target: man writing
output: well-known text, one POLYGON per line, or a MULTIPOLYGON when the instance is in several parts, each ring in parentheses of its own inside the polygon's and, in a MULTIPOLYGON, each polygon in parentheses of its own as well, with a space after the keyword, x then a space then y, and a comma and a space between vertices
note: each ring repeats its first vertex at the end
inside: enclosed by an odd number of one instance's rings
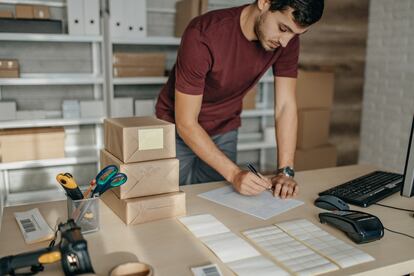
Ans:
POLYGON ((192 20, 184 32, 176 61, 167 83, 161 91, 156 106, 156 117, 175 123, 177 128, 177 157, 180 161, 180 185, 223 180, 229 181, 239 193, 246 195, 256 195, 273 186, 275 196, 290 198, 297 195, 299 189, 295 180, 293 167, 297 130, 297 112, 295 92, 299 52, 299 36, 307 31, 311 25, 318 21, 323 14, 324 0, 258 0, 249 5, 209 12, 192 20), (260 177, 251 172, 239 168, 236 163, 237 141, 237 130, 241 123, 242 98, 259 80, 271 66, 273 70, 275 94, 275 121, 278 150, 278 163, 276 175, 271 179, 260 177))

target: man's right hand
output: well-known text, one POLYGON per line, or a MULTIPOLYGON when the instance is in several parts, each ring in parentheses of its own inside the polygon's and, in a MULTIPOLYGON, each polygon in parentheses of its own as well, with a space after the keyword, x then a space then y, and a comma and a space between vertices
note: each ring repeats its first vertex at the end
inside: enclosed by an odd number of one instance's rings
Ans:
POLYGON ((232 183, 234 189, 238 191, 240 194, 252 196, 253 195, 257 195, 268 189, 272 188, 272 183, 269 178, 263 177, 259 177, 253 173, 245 170, 240 170, 234 177, 232 183))

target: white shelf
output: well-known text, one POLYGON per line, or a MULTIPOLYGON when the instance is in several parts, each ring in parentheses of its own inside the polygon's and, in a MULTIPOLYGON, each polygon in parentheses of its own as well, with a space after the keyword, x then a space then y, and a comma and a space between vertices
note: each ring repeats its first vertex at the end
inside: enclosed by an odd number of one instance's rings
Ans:
POLYGON ((12 41, 43 42, 83 42, 87 43, 94 42, 102 42, 104 37, 100 36, 80 35, 58 34, 48 34, 26 33, 0 33, 0 41, 12 41))
POLYGON ((103 84, 103 77, 90 74, 21 74, 20 78, 0 78, 0 85, 3 86, 40 85, 86 85, 103 84))
POLYGON ((256 142, 250 142, 238 143, 237 148, 237 150, 241 151, 254 150, 265 149, 272 148, 276 148, 276 147, 275 143, 271 143, 263 141, 260 141, 256 142))
POLYGON ((241 114, 241 117, 245 118, 248 117, 254 117, 269 116, 273 116, 274 114, 274 110, 272 109, 256 109, 252 110, 243 110, 241 114))
POLYGON ((127 78, 114 78, 113 80, 113 84, 116 85, 162 85, 166 83, 168 79, 167 77, 129 77, 127 78))
POLYGON ((88 156, 71 157, 56 159, 48 159, 40 160, 22 161, 16 162, 0 163, 0 170, 15 170, 19 169, 38 168, 54 166, 76 165, 83 164, 96 163, 98 160, 97 154, 95 153, 88 156))
POLYGON ((0 129, 24 128, 43 127, 71 126, 80 125, 84 125, 103 124, 103 118, 89 118, 71 119, 67 119, 59 118, 57 119, 50 119, 28 120, 2 121, 0 121, 0 129))
POLYGON ((36 191, 23 192, 19 193, 11 193, 7 195, 7 198, 5 203, 5 207, 22 205, 36 203, 56 201, 64 200, 67 198, 63 189, 58 189, 58 186, 56 189, 36 191))
POLYGON ((39 5, 43 5, 51 7, 65 7, 66 5, 66 1, 62 1, 44 0, 1 0, 0 3, 1 4, 22 4, 39 5))
POLYGON ((120 37, 116 38, 116 37, 112 38, 112 44, 126 44, 145 45, 167 45, 176 46, 180 45, 181 39, 182 38, 172 37, 159 37, 155 36, 153 37, 133 38, 124 38, 120 37))

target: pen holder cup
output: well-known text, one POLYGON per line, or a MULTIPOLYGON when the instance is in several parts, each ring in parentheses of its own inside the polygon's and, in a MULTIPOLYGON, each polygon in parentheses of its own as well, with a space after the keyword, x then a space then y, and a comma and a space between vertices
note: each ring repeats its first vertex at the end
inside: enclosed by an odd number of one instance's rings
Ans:
POLYGON ((67 200, 68 219, 72 218, 75 222, 81 229, 82 234, 94 232, 99 230, 99 197, 87 198, 88 199, 72 200, 69 196, 67 200))

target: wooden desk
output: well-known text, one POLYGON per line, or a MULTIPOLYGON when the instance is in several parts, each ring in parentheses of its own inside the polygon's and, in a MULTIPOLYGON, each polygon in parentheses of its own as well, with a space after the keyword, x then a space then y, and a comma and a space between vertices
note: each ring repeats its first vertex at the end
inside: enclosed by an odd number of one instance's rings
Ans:
MULTIPOLYGON (((253 217, 205 200, 196 195, 200 193, 223 186, 223 182, 186 186, 182 188, 187 194, 187 211, 188 215, 207 213, 212 214, 233 231, 237 234, 246 229, 270 225, 274 223, 294 219, 305 218, 346 242, 350 243, 375 257, 375 261, 340 270, 326 275, 404 275, 414 271, 414 240, 409 238, 386 231, 383 239, 372 243, 361 245, 354 244, 341 232, 329 226, 320 224, 316 215, 321 211, 313 205, 313 201, 317 196, 318 192, 345 181, 373 170, 370 166, 350 166, 297 173, 297 179, 301 187, 299 198, 306 204, 265 221, 253 217)), ((85 235, 94 267, 98 275, 106 275, 111 268, 120 263, 138 259, 151 265, 155 268, 155 275, 192 275, 189 268, 195 266, 210 263, 217 263, 225 275, 234 275, 213 254, 175 219, 169 219, 133 226, 126 226, 105 204, 101 202, 101 231, 85 235)), ((54 225, 57 218, 66 219, 66 201, 55 202, 32 205, 5 208, 0 235, 0 256, 4 256, 45 247, 47 243, 38 244, 29 246, 25 244, 13 215, 13 211, 23 211, 38 207, 50 225, 54 225)), ((414 234, 414 218, 407 212, 394 210, 377 206, 372 206, 364 211, 377 215, 386 227, 406 233, 414 234)), ((405 208, 414 209, 414 200, 400 197, 397 193, 381 203, 388 204, 405 208)), ((46 266, 45 272, 39 275, 63 275, 58 264, 46 266)))

